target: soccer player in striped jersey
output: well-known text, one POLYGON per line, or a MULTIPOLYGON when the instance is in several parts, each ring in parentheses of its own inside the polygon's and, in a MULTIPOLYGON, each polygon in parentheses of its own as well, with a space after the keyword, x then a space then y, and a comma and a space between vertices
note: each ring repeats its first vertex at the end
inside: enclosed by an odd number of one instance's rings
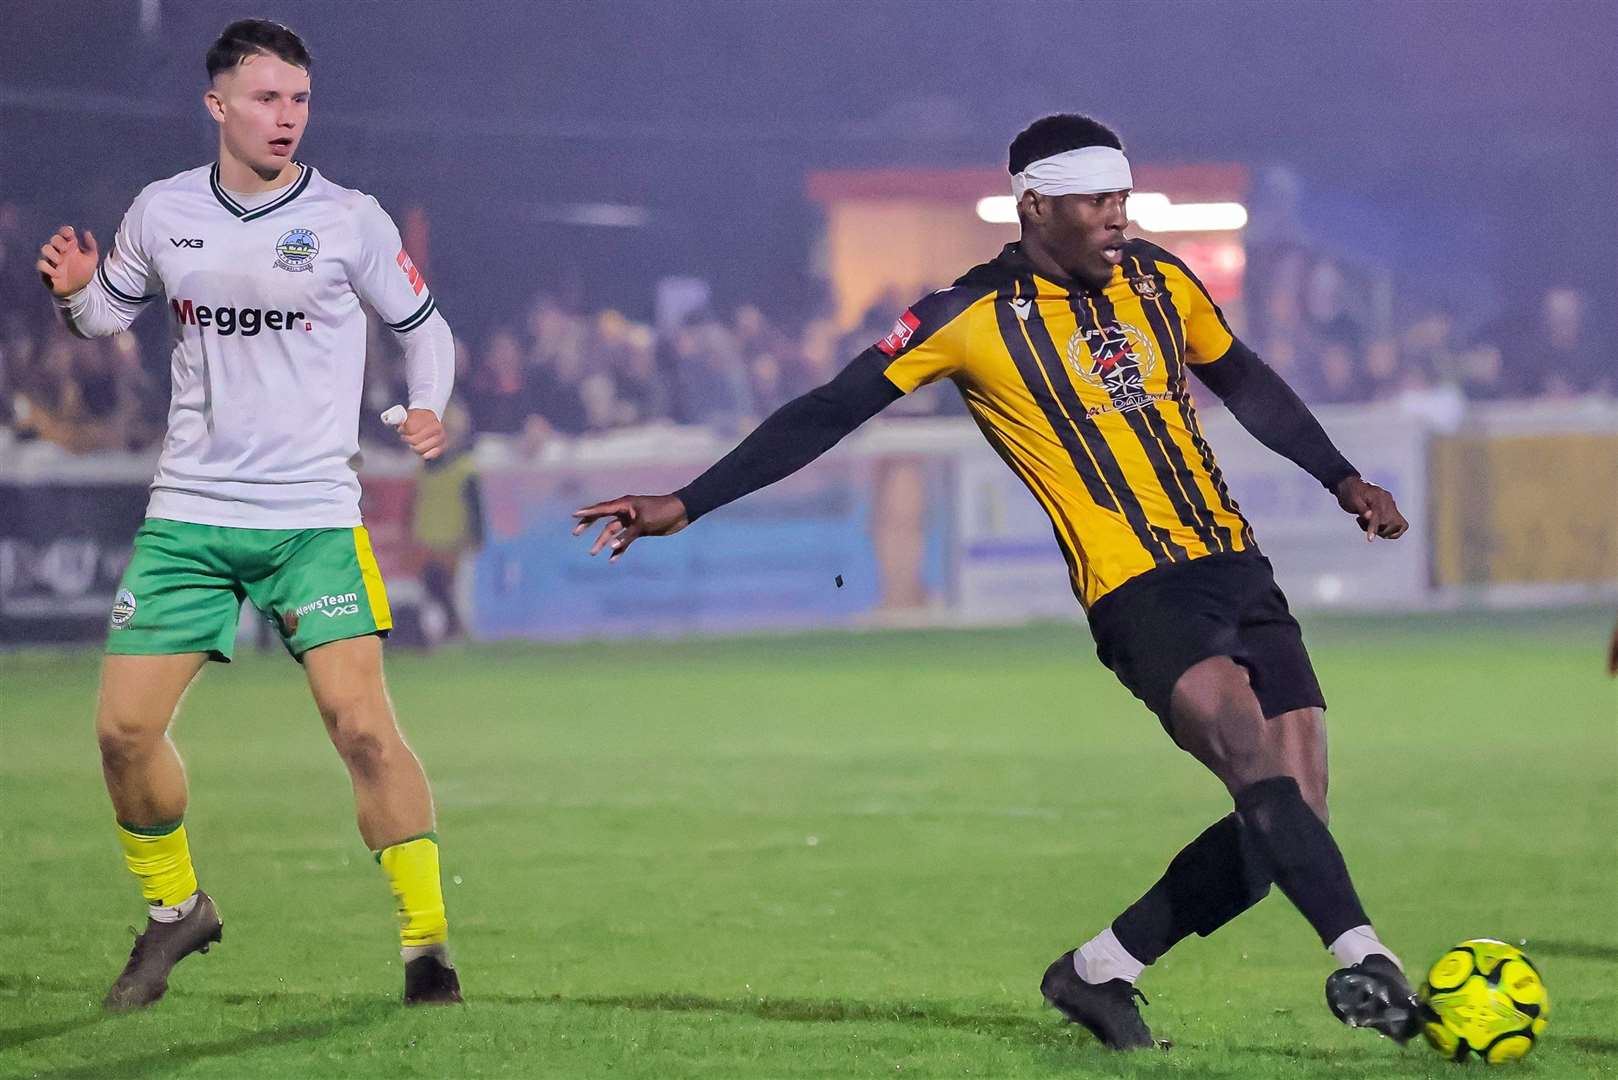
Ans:
POLYGON ((381 639, 392 625, 386 591, 359 514, 358 441, 367 302, 398 335, 404 350, 410 404, 399 437, 426 460, 443 451, 442 416, 453 382, 452 336, 390 219, 373 198, 329 181, 294 156, 308 119, 311 63, 305 44, 285 26, 259 19, 230 24, 208 52, 206 106, 219 128, 218 161, 148 185, 130 207, 103 262, 93 235, 63 226, 41 249, 38 268, 73 333, 116 334, 164 293, 174 341, 168 429, 146 513, 111 613, 96 719, 103 769, 126 859, 149 904, 149 921, 104 1003, 113 1010, 147 1006, 162 997, 173 965, 222 938, 219 910, 198 884, 183 819, 189 801, 184 767, 166 732, 183 693, 208 660, 229 661, 243 597, 272 619, 287 650, 303 667, 319 713, 351 776, 361 837, 375 854, 398 902, 407 1004, 460 1001, 458 976, 449 959, 432 799, 422 767, 399 733, 383 681, 381 639))
POLYGON ((1327 825, 1325 703, 1298 628, 1200 429, 1186 381, 1193 371, 1260 441, 1308 471, 1370 537, 1398 538, 1408 528, 1390 493, 1364 480, 1286 384, 1234 335, 1196 275, 1174 254, 1124 232, 1131 174, 1117 134, 1090 118, 1068 114, 1043 117, 1012 141, 1009 163, 1022 240, 904 312, 890 331, 827 384, 782 407, 724 458, 678 493, 625 497, 581 508, 576 533, 605 518, 591 551, 621 557, 638 537, 672 534, 727 503, 798 470, 903 394, 939 378, 952 378, 986 439, 1046 510, 1104 663, 1157 715, 1168 734, 1223 782, 1234 807, 1176 855, 1162 878, 1107 927, 1048 966, 1040 989, 1049 1002, 1111 1047, 1129 1049, 1155 1045, 1137 1005, 1136 978, 1189 933, 1208 935, 1259 901, 1274 883, 1307 919, 1340 966, 1327 980, 1327 1002, 1341 1020, 1406 1041, 1417 1029, 1416 1005, 1397 958, 1378 940, 1327 825))

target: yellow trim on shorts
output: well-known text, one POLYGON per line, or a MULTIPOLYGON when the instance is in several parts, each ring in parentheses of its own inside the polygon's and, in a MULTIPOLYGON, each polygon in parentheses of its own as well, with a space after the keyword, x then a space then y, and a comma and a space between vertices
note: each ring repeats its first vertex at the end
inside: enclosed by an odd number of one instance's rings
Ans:
POLYGON ((391 611, 381 573, 373 552, 367 530, 362 526, 353 528, 356 558, 361 572, 362 582, 377 630, 392 629, 391 611))

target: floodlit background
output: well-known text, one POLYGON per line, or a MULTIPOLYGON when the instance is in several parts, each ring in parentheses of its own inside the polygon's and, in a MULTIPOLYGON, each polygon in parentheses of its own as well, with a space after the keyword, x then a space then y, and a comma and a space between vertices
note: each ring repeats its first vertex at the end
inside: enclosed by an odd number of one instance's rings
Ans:
MULTIPOLYGON (((644 546, 613 577, 582 572, 562 515, 582 498, 682 483, 775 407, 829 377, 923 292, 945 284, 1008 240, 1005 145, 1026 122, 1049 110, 1088 110, 1117 127, 1138 166, 1137 227, 1197 268, 1239 332, 1323 414, 1353 462, 1398 493, 1420 527, 1398 550, 1363 552, 1309 479, 1210 416, 1215 447, 1300 607, 1424 607, 1610 597, 1618 574, 1618 288, 1611 5, 1290 4, 683 4, 285 4, 274 13, 305 35, 315 55, 313 117, 301 155, 338 181, 376 194, 399 222, 463 348, 453 423, 469 456, 426 485, 375 417, 403 394, 396 347, 385 330, 372 336, 364 435, 374 443, 368 515, 406 623, 420 609, 426 636, 518 637, 894 620, 944 623, 1074 615, 1042 515, 971 429, 950 386, 923 390, 814 470, 676 542, 644 546), (625 592, 647 599, 645 615, 624 611, 625 592)), ((118 339, 79 343, 62 332, 31 268, 37 245, 63 221, 110 233, 142 185, 211 158, 216 136, 199 102, 202 51, 226 21, 258 7, 144 2, 14 6, 0 66, 0 435, 7 506, 0 538, 0 640, 95 639, 167 414, 167 329, 161 310, 118 339), (100 515, 36 511, 91 481, 100 515)))
MULTIPOLYGON (((825 380, 915 300, 1015 238, 1006 216, 1005 146, 1024 123, 1052 109, 1089 111, 1117 126, 1137 166, 1136 226, 1195 266, 1244 338, 1324 415, 1352 461, 1400 494, 1420 528, 1394 552, 1362 552, 1306 478, 1209 416, 1223 463, 1300 606, 1418 607, 1610 597, 1618 570, 1618 352, 1613 11, 1609 4, 1078 5, 635 2, 593 5, 284 3, 273 10, 312 44, 316 95, 303 156, 337 181, 375 193, 400 224, 463 348, 453 423, 472 459, 454 466, 469 482, 422 485, 374 415, 404 394, 393 337, 373 335, 363 436, 374 445, 367 510, 404 623, 426 614, 422 635, 547 636, 798 623, 998 621, 1072 614, 1044 517, 975 436, 951 387, 925 389, 809 474, 608 577, 581 574, 559 512, 626 485, 677 487, 787 398, 825 380), (625 611, 624 590, 656 603, 625 611), (723 532, 731 565, 711 551, 723 532)), ((6 508, 0 542, 0 641, 96 640, 167 411, 167 324, 149 313, 124 337, 85 343, 62 333, 31 268, 37 246, 62 221, 110 234, 141 185, 211 159, 215 127, 201 108, 202 53, 223 24, 255 6, 111 1, 11 6, 0 71, 0 476, 6 508), (95 513, 37 513, 84 486, 95 513)))

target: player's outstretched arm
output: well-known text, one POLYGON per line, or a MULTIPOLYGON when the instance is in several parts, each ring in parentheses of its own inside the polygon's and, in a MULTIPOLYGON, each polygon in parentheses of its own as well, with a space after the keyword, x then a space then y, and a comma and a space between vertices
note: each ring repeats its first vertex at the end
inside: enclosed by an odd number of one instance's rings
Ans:
POLYGON ((659 496, 627 496, 575 510, 575 535, 582 535, 596 520, 609 519, 591 546, 591 556, 608 547, 614 562, 641 536, 673 535, 706 513, 797 472, 904 393, 883 374, 889 359, 873 349, 861 354, 830 382, 782 406, 728 454, 681 491, 659 496))
POLYGON ((1221 359, 1192 367, 1204 383, 1220 397, 1235 418, 1262 444, 1300 466, 1334 494, 1343 510, 1354 515, 1369 540, 1377 538, 1396 539, 1405 533, 1409 527, 1390 492, 1362 479, 1355 468, 1340 453, 1314 415, 1291 388, 1247 346, 1236 339, 1221 359))

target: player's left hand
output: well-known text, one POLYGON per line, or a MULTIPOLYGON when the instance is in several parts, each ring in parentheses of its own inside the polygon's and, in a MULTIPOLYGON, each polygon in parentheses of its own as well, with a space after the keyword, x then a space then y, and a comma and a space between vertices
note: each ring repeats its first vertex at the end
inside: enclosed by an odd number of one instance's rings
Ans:
POLYGON ((440 456, 447 443, 447 437, 439 417, 431 409, 408 409, 405 421, 397 427, 400 439, 425 460, 432 460, 440 456))
POLYGON ((1367 482, 1357 475, 1346 477, 1338 486, 1336 492, 1339 504, 1344 511, 1354 515, 1369 541, 1375 538, 1396 539, 1408 530, 1409 524, 1398 508, 1391 493, 1377 485, 1367 482))

